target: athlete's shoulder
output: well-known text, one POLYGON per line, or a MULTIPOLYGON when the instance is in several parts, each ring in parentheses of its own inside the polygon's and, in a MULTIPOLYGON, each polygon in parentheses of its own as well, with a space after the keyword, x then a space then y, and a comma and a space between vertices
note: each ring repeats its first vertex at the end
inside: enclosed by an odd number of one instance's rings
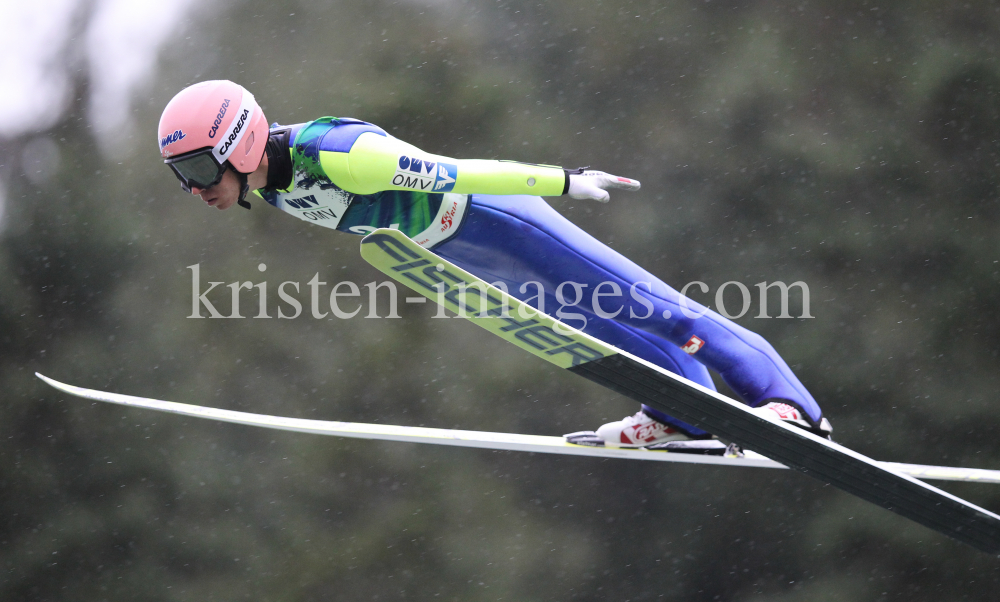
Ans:
POLYGON ((297 126, 291 126, 293 129, 290 143, 297 147, 318 151, 348 153, 356 141, 362 134, 370 132, 383 137, 390 137, 383 129, 373 124, 353 118, 341 117, 322 117, 313 121, 297 126))

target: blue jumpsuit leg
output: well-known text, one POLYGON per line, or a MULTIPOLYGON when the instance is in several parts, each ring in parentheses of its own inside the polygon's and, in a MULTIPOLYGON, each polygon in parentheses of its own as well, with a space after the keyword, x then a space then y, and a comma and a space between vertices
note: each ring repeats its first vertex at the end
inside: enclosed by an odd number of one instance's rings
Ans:
MULTIPOLYGON (((539 197, 473 195, 469 212, 458 236, 433 249, 437 253, 489 282, 503 281, 512 295, 526 301, 538 294, 538 285, 521 286, 532 281, 540 284, 545 294, 531 304, 536 306, 544 298, 545 311, 596 337, 705 386, 713 387, 705 366, 716 371, 745 402, 755 407, 770 399, 782 399, 798 407, 817 424, 822 414, 820 408, 773 348, 763 338, 684 297, 644 269, 610 249, 561 216, 539 197), (695 337, 704 343, 690 356, 679 349, 695 337), (555 297, 561 284, 565 305, 555 297), (584 292, 577 301, 576 289, 584 292), (616 285, 621 294, 614 295, 616 285)), ((656 417, 669 418, 648 407, 656 417)))

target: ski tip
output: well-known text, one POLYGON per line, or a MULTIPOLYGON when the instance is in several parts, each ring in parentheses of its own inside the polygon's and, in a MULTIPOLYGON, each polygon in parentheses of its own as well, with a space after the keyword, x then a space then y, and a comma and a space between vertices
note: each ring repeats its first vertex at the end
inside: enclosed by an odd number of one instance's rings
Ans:
POLYGON ((58 390, 66 391, 66 385, 60 382, 46 376, 38 372, 35 372, 35 376, 50 386, 58 390))

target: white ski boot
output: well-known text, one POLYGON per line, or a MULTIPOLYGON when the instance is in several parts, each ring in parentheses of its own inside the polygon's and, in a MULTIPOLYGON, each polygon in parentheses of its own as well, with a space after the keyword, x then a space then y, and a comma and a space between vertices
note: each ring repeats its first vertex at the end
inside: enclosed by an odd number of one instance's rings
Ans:
POLYGON ((751 410, 757 414, 770 419, 775 419, 798 427, 828 439, 832 439, 832 426, 826 418, 822 418, 818 427, 815 427, 805 418, 800 410, 789 404, 781 401, 773 401, 751 410))
POLYGON ((583 445, 592 445, 622 448, 635 448, 655 446, 673 441, 689 441, 695 438, 684 432, 654 419, 642 410, 633 415, 621 420, 603 425, 595 431, 582 431, 565 435, 568 442, 583 445))

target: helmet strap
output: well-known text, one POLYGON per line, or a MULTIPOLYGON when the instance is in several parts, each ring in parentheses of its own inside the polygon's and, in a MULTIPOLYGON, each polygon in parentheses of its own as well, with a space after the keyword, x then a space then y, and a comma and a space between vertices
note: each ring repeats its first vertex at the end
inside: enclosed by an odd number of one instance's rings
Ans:
POLYGON ((251 210, 251 205, 246 199, 247 194, 249 193, 248 174, 243 173, 233 169, 234 172, 241 186, 241 190, 237 202, 241 206, 248 210, 251 210))

